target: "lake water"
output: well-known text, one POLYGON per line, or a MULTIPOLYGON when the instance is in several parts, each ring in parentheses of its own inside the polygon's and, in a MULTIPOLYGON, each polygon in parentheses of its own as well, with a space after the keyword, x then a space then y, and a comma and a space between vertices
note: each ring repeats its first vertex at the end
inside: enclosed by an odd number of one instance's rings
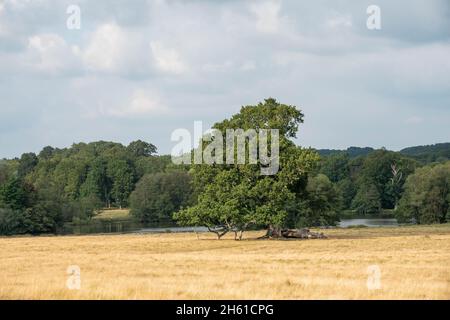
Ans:
POLYGON ((207 228, 201 227, 182 227, 171 224, 166 224, 162 225, 156 224, 144 224, 139 222, 133 221, 107 222, 103 221, 101 222, 97 221, 93 223, 82 225, 68 225, 64 227, 65 228, 58 233, 63 234, 91 234, 114 233, 155 233, 178 232, 203 232, 208 231, 207 228))
POLYGON ((347 227, 352 226, 363 225, 369 227, 393 227, 398 226, 398 223, 396 219, 382 218, 357 218, 353 219, 341 219, 341 222, 339 223, 339 227, 347 227))
MULTIPOLYGON (((209 231, 204 227, 181 227, 171 224, 162 225, 152 224, 144 224, 133 221, 123 221, 119 222, 98 222, 85 225, 79 225, 67 226, 58 233, 63 234, 90 234, 113 233, 151 233, 186 232, 204 232, 209 231)), ((397 219, 379 218, 357 218, 355 219, 342 219, 338 226, 345 228, 351 226, 363 225, 369 227, 393 227, 398 226, 397 219)))
POLYGON ((180 227, 176 226, 174 227, 158 228, 156 227, 144 228, 134 231, 137 233, 154 233, 175 232, 206 232, 209 230, 205 227, 180 227))

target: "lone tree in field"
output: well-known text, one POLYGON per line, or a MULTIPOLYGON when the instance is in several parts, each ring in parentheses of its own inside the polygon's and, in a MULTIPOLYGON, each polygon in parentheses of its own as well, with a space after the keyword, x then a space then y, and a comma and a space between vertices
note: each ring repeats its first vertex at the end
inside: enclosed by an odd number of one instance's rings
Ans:
MULTIPOLYGON (((254 106, 246 106, 241 108, 240 112, 232 117, 214 125, 213 128, 225 133, 227 129, 241 129, 245 130, 253 129, 259 133, 261 129, 279 129, 279 168, 277 173, 273 175, 261 175, 261 164, 250 164, 247 158, 244 164, 226 164, 227 151, 223 153, 224 163, 211 165, 201 164, 193 165, 192 172, 197 193, 199 194, 197 204, 182 210, 174 214, 174 218, 182 225, 189 225, 204 226, 216 234, 219 239, 228 232, 235 232, 235 239, 242 237, 242 233, 252 225, 263 226, 271 230, 281 228, 285 223, 287 216, 293 213, 298 216, 300 208, 297 204, 304 193, 307 181, 307 175, 318 160, 318 155, 311 149, 304 149, 295 145, 290 139, 295 138, 299 126, 303 121, 303 114, 294 106, 279 103, 274 99, 270 98, 254 106)), ((249 151, 249 140, 246 140, 246 150, 249 151)), ((201 148, 205 148, 204 144, 200 144, 201 148)))

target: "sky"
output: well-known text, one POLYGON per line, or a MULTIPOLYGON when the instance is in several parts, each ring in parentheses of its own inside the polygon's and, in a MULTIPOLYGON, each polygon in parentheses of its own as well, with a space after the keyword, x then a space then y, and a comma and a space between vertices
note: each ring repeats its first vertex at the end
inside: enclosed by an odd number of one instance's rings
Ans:
POLYGON ((394 151, 409 146, 450 141, 450 2, 446 0, 295 1, 279 0, 238 1, 176 0, 0 0, 0 158, 20 156, 23 152, 39 152, 44 146, 67 147, 73 143, 103 140, 125 143, 139 139, 155 144, 161 154, 168 154, 177 143, 170 140, 173 131, 181 127, 193 131, 195 121, 203 121, 204 129, 238 112, 242 105, 253 105, 269 97, 276 98, 279 102, 297 106, 305 115, 305 122, 299 128, 296 143, 306 147, 339 149, 355 146, 385 147, 394 151), (380 7, 381 29, 369 30, 367 9, 371 4, 380 7), (72 10, 72 4, 80 9, 79 20, 72 10), (74 21, 80 21, 78 29, 74 21))

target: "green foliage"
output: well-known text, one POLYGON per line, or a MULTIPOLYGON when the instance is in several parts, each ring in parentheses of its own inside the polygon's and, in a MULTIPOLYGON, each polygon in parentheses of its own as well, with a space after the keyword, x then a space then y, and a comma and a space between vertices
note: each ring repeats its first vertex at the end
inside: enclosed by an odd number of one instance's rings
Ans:
POLYGON ((129 196, 135 187, 135 183, 140 177, 135 167, 143 168, 140 173, 164 171, 168 165, 167 156, 163 161, 159 161, 160 157, 151 155, 156 152, 156 148, 151 144, 138 140, 126 147, 118 143, 101 141, 89 143, 79 143, 65 149, 56 149, 49 146, 44 148, 37 157, 34 153, 23 154, 19 160, 0 161, 0 207, 2 211, 2 217, 0 221, 0 228, 3 234, 18 233, 28 233, 32 234, 54 232, 66 222, 84 222, 90 220, 98 209, 105 206, 116 206, 121 207, 127 205, 129 196))
MULTIPOLYGON (((79 198, 80 194, 80 188, 85 178, 88 167, 87 161, 81 158, 73 157, 69 157, 67 158, 63 158, 55 165, 54 169, 49 172, 52 175, 50 179, 63 188, 66 195, 68 199, 75 200, 79 198)), ((40 179, 46 180, 47 176, 44 176, 40 179)), ((38 168, 40 167, 38 164, 38 168)))
POLYGON ((131 214, 135 217, 144 222, 165 222, 171 219, 174 212, 189 204, 191 200, 192 190, 192 180, 189 174, 185 172, 175 172, 160 173, 145 175, 137 184, 135 189, 130 196, 130 202, 131 214))
POLYGON ((18 161, 14 160, 0 160, 0 188, 5 184, 14 176, 18 166, 18 161))
POLYGON ((352 202, 352 207, 357 213, 365 215, 374 213, 377 214, 381 212, 381 198, 379 192, 374 184, 367 183, 360 186, 356 195, 352 202))
POLYGON ((427 164, 435 162, 444 162, 450 160, 450 143, 438 143, 438 144, 422 146, 418 146, 406 148, 401 150, 400 153, 416 159, 422 163, 427 164))
POLYGON ((360 213, 378 213, 380 209, 376 208, 393 209, 395 208, 403 191, 403 185, 407 176, 413 172, 418 165, 416 161, 406 157, 398 153, 381 149, 374 151, 363 157, 361 156, 354 158, 349 157, 348 154, 342 152, 333 154, 322 159, 320 167, 318 171, 328 176, 331 181, 335 182, 343 198, 343 209, 355 208, 360 213), (376 191, 372 189, 375 187, 376 191))
POLYGON ((199 196, 197 205, 190 207, 175 214, 176 219, 187 225, 201 225, 213 229, 221 228, 230 231, 244 231, 250 224, 267 225, 271 224, 276 225, 282 224, 287 214, 285 203, 293 199, 293 195, 284 183, 268 178, 259 179, 254 175, 247 175, 243 177, 243 171, 236 168, 230 168, 232 169, 220 171, 214 178, 212 183, 208 184, 204 190, 199 196))
POLYGON ((300 123, 303 123, 304 114, 294 106, 282 104, 278 103, 274 98, 269 98, 255 106, 251 105, 242 107, 239 113, 232 116, 232 117, 214 125, 214 128, 224 132, 228 129, 244 129, 242 130, 253 129, 257 130, 262 129, 278 129, 280 133, 280 137, 289 138, 295 137, 300 123))
POLYGON ((4 189, 9 191, 13 190, 16 192, 7 192, 7 196, 2 197, 2 202, 0 206, 0 234, 29 234, 54 233, 66 222, 84 219, 90 219, 93 215, 95 210, 101 207, 102 202, 94 197, 88 197, 77 200, 71 200, 64 196, 64 190, 50 180, 38 190, 35 190, 15 179, 4 189), (26 196, 15 196, 22 193, 26 196), (20 205, 17 204, 20 198, 20 205))
POLYGON ((395 211, 396 217, 401 221, 415 220, 420 223, 433 223, 449 221, 449 163, 416 169, 422 163, 443 162, 449 158, 449 143, 409 148, 397 152, 351 147, 344 151, 334 150, 318 150, 323 156, 318 166, 319 157, 315 150, 298 147, 290 140, 296 136, 299 126, 303 121, 303 113, 294 106, 284 105, 270 98, 254 106, 245 106, 231 118, 215 124, 214 128, 226 133, 226 129, 280 129, 280 165, 278 173, 272 176, 261 175, 260 164, 218 165, 174 166, 170 156, 156 156, 157 149, 153 144, 138 140, 126 145, 104 141, 74 144, 69 148, 60 149, 47 146, 37 156, 33 153, 25 153, 18 159, 0 161, 0 234, 34 234, 55 232, 66 222, 87 222, 102 207, 123 207, 131 204, 131 213, 142 221, 167 221, 173 215, 181 225, 205 225, 220 236, 229 231, 242 232, 252 225, 268 227, 333 225, 338 220, 338 211, 353 209, 359 214, 379 213, 383 210, 395 211))
POLYGON ((349 178, 344 179, 337 182, 336 187, 338 191, 342 198, 342 208, 343 208, 347 209, 351 207, 351 204, 355 196, 357 191, 355 183, 349 178))
MULTIPOLYGON (((450 143, 436 143, 438 144, 429 145, 408 147, 403 149, 398 152, 403 155, 416 160, 424 164, 428 164, 436 162, 444 162, 450 160, 450 143)), ((374 149, 369 147, 362 148, 356 147, 350 147, 345 150, 321 149, 317 150, 321 157, 326 157, 338 154, 347 154, 351 158, 361 156, 365 157, 374 151, 374 149)))
POLYGON ((335 183, 344 179, 348 178, 350 174, 349 159, 350 161, 348 154, 344 153, 337 153, 325 158, 321 159, 320 168, 320 172, 326 175, 331 181, 335 183))
POLYGON ((280 167, 278 173, 272 176, 260 175, 260 165, 250 164, 224 165, 194 165, 191 171, 194 178, 194 184, 199 195, 197 204, 178 212, 173 216, 183 225, 202 225, 217 233, 218 237, 229 231, 242 232, 252 224, 263 226, 281 226, 285 223, 290 210, 299 210, 292 203, 303 193, 307 176, 318 160, 318 156, 313 150, 299 148, 289 139, 296 136, 299 124, 303 122, 303 114, 293 106, 281 104, 273 99, 266 99, 263 103, 253 106, 242 107, 241 112, 213 126, 225 133, 227 129, 254 129, 258 131, 262 129, 279 129, 280 137, 280 167))
POLYGON ((102 201, 104 206, 109 207, 113 206, 123 207, 128 205, 128 197, 134 189, 136 182, 145 174, 165 171, 171 158, 166 156, 162 157, 151 155, 157 150, 152 144, 139 140, 133 142, 127 147, 117 143, 103 141, 73 144, 71 148, 63 149, 44 148, 39 155, 39 161, 34 170, 27 175, 26 179, 39 188, 49 179, 63 189, 64 196, 70 201, 77 201, 82 198, 94 196, 102 201))
POLYGON ((443 164, 432 165, 417 169, 416 172, 408 177, 405 186, 405 191, 399 203, 399 207, 396 211, 396 216, 399 221, 407 221, 414 219, 419 223, 423 224, 436 223, 443 223, 450 219, 449 211, 450 207, 450 161, 443 164))
POLYGON ((80 193, 81 197, 85 197, 94 196, 101 200, 105 203, 109 203, 109 193, 111 189, 111 178, 107 174, 107 163, 105 159, 98 157, 93 160, 90 165, 84 182, 80 187, 80 193))
POLYGON ((130 143, 127 147, 127 151, 131 153, 133 156, 138 157, 147 157, 152 155, 156 153, 157 149, 153 144, 145 142, 141 140, 137 140, 130 143))
POLYGON ((325 174, 320 174, 314 177, 309 177, 304 196, 299 203, 299 209, 294 219, 294 225, 297 227, 324 226, 335 225, 339 219, 338 216, 341 205, 341 198, 339 192, 336 187, 325 174))
POLYGON ((66 216, 72 216, 72 222, 77 223, 82 223, 88 221, 93 218, 96 212, 103 207, 103 202, 95 195, 88 195, 90 196, 83 197, 76 201, 70 202, 64 206, 63 211, 66 216))
POLYGON ((359 186, 374 185, 379 193, 382 208, 391 209, 395 207, 397 199, 404 182, 404 178, 413 172, 417 165, 415 161, 404 157, 397 153, 384 150, 377 150, 369 155, 364 161, 363 169, 358 179, 359 186), (398 181, 398 177, 394 177, 393 166, 395 166, 396 170, 401 170, 402 175, 398 181), (392 178, 396 179, 394 189, 392 185, 392 178))
POLYGON ((56 151, 56 149, 50 146, 45 146, 41 151, 38 156, 39 159, 43 160, 47 160, 51 158, 54 154, 56 151))
POLYGON ((128 205, 128 198, 134 188, 134 183, 135 179, 132 165, 128 162, 124 160, 112 159, 108 164, 107 172, 109 177, 113 181, 111 191, 111 195, 115 203, 121 208, 128 205))
POLYGON ((18 233, 19 228, 21 227, 20 224, 21 223, 20 218, 20 212, 17 212, 10 208, 4 208, 0 207, 0 235, 12 235, 18 233))
POLYGON ((32 191, 33 193, 31 186, 24 184, 21 180, 16 177, 12 177, 0 190, 0 205, 14 210, 23 210, 28 206, 31 199, 32 191))
POLYGON ((167 171, 168 167, 172 164, 170 155, 164 155, 160 156, 139 157, 134 161, 137 178, 138 177, 140 178, 147 174, 153 174, 167 171))
POLYGON ((37 164, 38 160, 37 156, 33 153, 23 153, 19 161, 18 174, 18 176, 22 178, 32 171, 37 164))
POLYGON ((321 149, 317 150, 317 151, 321 157, 325 157, 334 155, 343 154, 347 155, 351 158, 353 158, 361 156, 366 156, 370 153, 374 151, 374 149, 370 147, 366 147, 362 148, 358 147, 350 147, 345 150, 327 149, 321 149))

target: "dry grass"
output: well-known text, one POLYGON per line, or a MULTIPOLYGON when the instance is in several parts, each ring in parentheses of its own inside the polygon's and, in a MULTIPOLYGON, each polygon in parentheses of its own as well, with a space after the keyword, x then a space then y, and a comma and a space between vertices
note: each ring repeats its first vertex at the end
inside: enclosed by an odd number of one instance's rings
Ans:
POLYGON ((330 240, 294 240, 290 241, 254 240, 260 233, 248 233, 246 240, 238 242, 228 238, 217 242, 210 234, 201 234, 198 241, 196 234, 116 235, 53 237, 21 237, 0 239, 0 298, 7 299, 233 299, 450 299, 450 225, 435 227, 418 227, 326 230, 330 240), (66 270, 69 265, 78 265, 81 269, 81 290, 66 289, 66 270), (377 264, 381 270, 381 290, 367 290, 367 266, 377 264))
POLYGON ((126 220, 131 218, 129 209, 106 209, 101 211, 92 219, 97 220, 126 220))

